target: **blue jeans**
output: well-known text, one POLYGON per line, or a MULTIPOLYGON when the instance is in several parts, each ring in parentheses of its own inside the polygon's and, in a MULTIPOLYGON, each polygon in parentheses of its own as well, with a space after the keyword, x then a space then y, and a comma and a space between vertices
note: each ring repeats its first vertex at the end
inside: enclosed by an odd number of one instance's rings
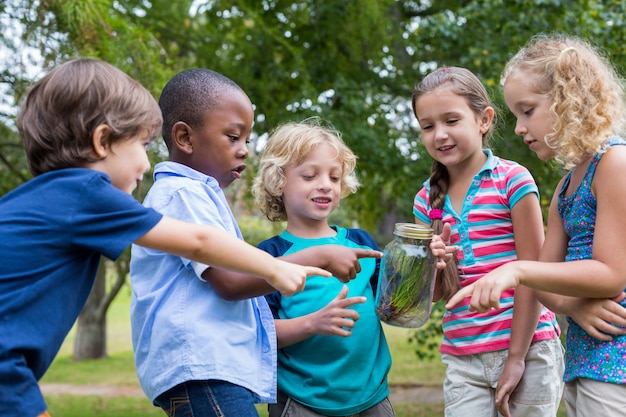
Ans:
POLYGON ((169 417, 259 417, 256 407, 253 393, 245 388, 228 382, 217 380, 209 380, 207 381, 187 381, 167 391, 156 398, 155 403, 165 411, 169 417))

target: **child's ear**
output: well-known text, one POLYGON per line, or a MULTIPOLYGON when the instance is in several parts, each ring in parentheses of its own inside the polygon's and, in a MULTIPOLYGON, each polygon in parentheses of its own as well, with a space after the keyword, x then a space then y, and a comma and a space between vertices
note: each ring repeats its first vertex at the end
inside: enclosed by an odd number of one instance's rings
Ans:
POLYGON ((180 121, 175 123, 172 127, 171 133, 172 141, 179 150, 187 154, 191 154, 193 152, 193 148, 192 144, 191 137, 193 130, 187 123, 180 121))
POLYGON ((100 158, 104 158, 108 155, 109 147, 109 128, 106 124, 102 124, 97 126, 92 136, 92 143, 95 154, 100 158))
POLYGON ((481 134, 485 134, 489 129, 493 121, 493 119, 495 114, 495 110, 491 107, 486 107, 481 116, 480 129, 481 134))

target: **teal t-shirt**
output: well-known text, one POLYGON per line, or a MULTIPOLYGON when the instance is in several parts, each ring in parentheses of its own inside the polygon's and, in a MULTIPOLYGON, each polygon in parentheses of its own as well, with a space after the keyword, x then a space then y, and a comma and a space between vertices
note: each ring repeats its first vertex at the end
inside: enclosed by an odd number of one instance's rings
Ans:
MULTIPOLYGON (((318 413, 329 416, 343 416, 359 413, 377 404, 389 395, 387 376, 391 366, 391 357, 381 324, 375 312, 375 292, 379 267, 379 260, 371 258, 360 259, 361 271, 356 278, 345 284, 334 278, 327 278, 319 276, 308 277, 304 291, 283 298, 278 292, 265 296, 276 319, 287 319, 302 316, 316 311, 328 305, 339 293, 344 285, 349 287, 348 297, 366 296, 367 302, 352 306, 360 316, 349 337, 316 335, 278 351, 278 388, 288 396, 318 413)), ((281 256, 317 245, 334 244, 357 248, 379 249, 369 234, 362 230, 333 227, 337 232, 334 237, 311 239, 300 238, 285 231, 280 234, 261 243, 258 247, 276 256, 281 256)))

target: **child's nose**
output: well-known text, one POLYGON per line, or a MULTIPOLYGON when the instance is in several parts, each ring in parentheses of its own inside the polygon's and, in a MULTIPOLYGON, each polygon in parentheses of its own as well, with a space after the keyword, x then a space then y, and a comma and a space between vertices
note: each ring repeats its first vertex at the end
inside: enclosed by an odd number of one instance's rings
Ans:
POLYGON ((151 166, 150 160, 149 159, 146 153, 146 157, 144 163, 144 174, 148 172, 150 170, 151 166))
POLYGON ((331 183, 332 185, 330 178, 322 176, 320 176, 318 187, 321 190, 329 190, 331 187, 331 183))
POLYGON ((237 156, 240 158, 245 159, 248 157, 249 153, 248 145, 247 144, 243 144, 245 145, 240 146, 237 152, 237 156))
POLYGON ((523 136, 526 131, 527 131, 526 127, 522 124, 518 122, 516 122, 515 129, 515 134, 519 136, 523 136))
POLYGON ((440 126, 435 128, 435 139, 444 139, 448 137, 447 130, 445 126, 440 126))

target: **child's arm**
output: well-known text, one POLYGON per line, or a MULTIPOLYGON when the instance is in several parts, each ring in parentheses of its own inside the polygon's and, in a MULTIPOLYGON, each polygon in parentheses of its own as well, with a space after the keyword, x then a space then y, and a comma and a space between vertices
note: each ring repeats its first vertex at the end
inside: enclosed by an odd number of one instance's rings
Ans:
POLYGON ((347 282, 354 278, 361 270, 359 259, 364 258, 382 258, 383 252, 373 249, 351 248, 341 245, 330 244, 310 247, 281 257, 286 261, 304 265, 311 265, 319 267, 329 271, 342 282, 347 282))
MULTIPOLYGON (((605 154, 599 164, 591 187, 597 199, 597 210, 593 244, 593 257, 589 259, 566 262, 540 262, 524 261, 510 262, 490 273, 475 283, 460 290, 447 304, 450 308, 466 297, 472 296, 471 308, 480 311, 485 311, 499 305, 499 297, 502 291, 522 284, 540 290, 569 296, 589 298, 612 298, 621 294, 626 286, 626 255, 626 240, 624 236, 626 229, 626 180, 623 175, 623 166, 626 166, 626 146, 615 146, 605 154)), ((557 210, 556 192, 550 207, 546 245, 552 244, 548 240, 552 228, 562 223, 557 210)))
MULTIPOLYGON (((521 286, 516 288, 514 299, 514 311, 511 326, 511 336, 508 356, 502 373, 499 379, 496 391, 496 405, 503 416, 509 417, 510 413, 508 405, 509 398, 521 379, 525 369, 525 359, 536 329, 542 306, 537 299, 533 290, 527 287, 521 286)), ((541 210, 536 194, 532 193, 522 197, 512 209, 511 213, 517 258, 537 261, 544 238, 543 225, 541 210)))
POLYGON ((277 259, 265 252, 252 246, 233 236, 227 232, 210 226, 186 223, 168 217, 164 217, 159 223, 134 243, 139 245, 185 257, 192 260, 232 270, 240 271, 261 277, 284 295, 290 295, 304 288, 306 277, 312 275, 319 275, 329 277, 330 273, 322 269, 315 267, 297 265, 277 259))
MULTIPOLYGON (((357 248, 351 248, 341 245, 324 245, 307 248, 279 258, 285 261, 301 265, 310 265, 320 267, 330 272, 340 281, 345 282, 355 278, 357 273, 361 270, 359 259, 366 257, 380 258, 383 253, 379 251, 357 248)), ((252 276, 233 271, 212 267, 205 271, 202 276, 213 288, 219 296, 227 300, 239 300, 268 294, 275 291, 267 282, 252 276)))
POLYGON ((557 298, 556 302, 550 301, 546 305, 554 311, 568 316, 581 326, 590 336, 602 341, 609 341, 613 339, 612 335, 626 335, 626 309, 619 302, 625 298, 626 292, 613 299, 595 299, 571 297, 562 296, 548 293, 542 293, 540 300, 557 298))
POLYGON ((316 334, 328 336, 336 336, 347 337, 351 335, 351 330, 360 316, 355 310, 348 308, 352 305, 365 302, 365 297, 360 296, 347 298, 348 290, 348 286, 344 286, 339 294, 325 307, 313 313, 303 316, 290 319, 276 319, 275 322, 278 348, 282 348, 292 345, 308 338, 316 334))

